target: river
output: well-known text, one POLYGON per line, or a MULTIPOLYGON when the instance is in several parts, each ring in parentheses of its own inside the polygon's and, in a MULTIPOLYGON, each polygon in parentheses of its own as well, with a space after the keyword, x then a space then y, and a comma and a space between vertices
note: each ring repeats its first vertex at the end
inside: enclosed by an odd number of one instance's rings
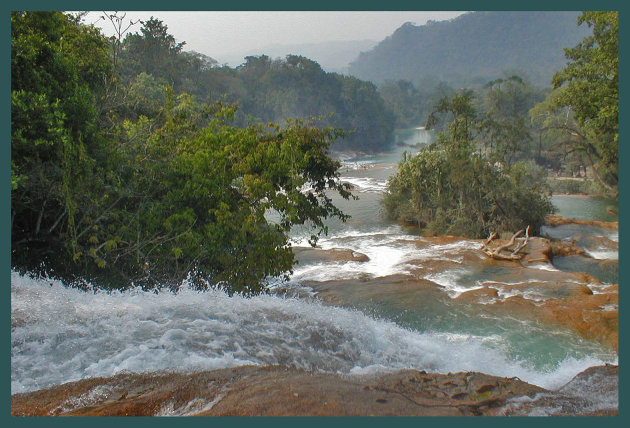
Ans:
MULTIPOLYGON (((87 377, 110 376, 126 371, 141 372, 164 370, 190 372, 251 364, 262 365, 277 364, 316 371, 341 373, 350 376, 408 368, 437 372, 477 371, 520 379, 549 389, 558 388, 589 366, 618 362, 616 352, 601 342, 587 339, 566 327, 545 323, 504 309, 500 304, 516 294, 538 305, 552 297, 540 284, 548 281, 545 270, 517 268, 489 261, 478 251, 479 242, 474 240, 419 237, 416 231, 384 219, 379 202, 403 149, 390 153, 357 158, 343 157, 342 179, 354 185, 358 201, 335 199, 343 210, 353 216, 347 223, 330 222, 328 235, 319 241, 317 251, 304 248, 290 282, 272 284, 272 294, 253 298, 231 297, 220 291, 196 292, 184 286, 179 293, 80 291, 53 280, 31 279, 12 272, 11 283, 12 328, 11 393, 31 391, 87 377), (367 257, 355 260, 319 257, 331 249, 346 249, 367 257), (497 290, 485 299, 463 298, 476 290, 497 290)), ((551 270, 590 270, 603 284, 585 284, 598 293, 610 283, 616 283, 616 233, 592 229, 564 230, 546 229, 547 234, 569 239, 577 234, 605 237, 608 248, 591 247, 592 254, 563 261, 551 270), (596 255, 611 262, 614 267, 597 272, 596 255)), ((553 197, 562 215, 574 210, 585 214, 585 206, 611 204, 590 198, 553 197)), ((291 236, 295 248, 306 247, 307 228, 296 228, 291 236)), ((598 208, 586 216, 596 217, 609 211, 598 208)))

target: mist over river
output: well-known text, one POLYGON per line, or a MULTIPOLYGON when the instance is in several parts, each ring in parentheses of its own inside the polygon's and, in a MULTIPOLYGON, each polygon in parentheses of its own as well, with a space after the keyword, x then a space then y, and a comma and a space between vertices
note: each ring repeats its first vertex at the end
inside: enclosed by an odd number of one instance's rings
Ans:
MULTIPOLYGON (((584 369, 606 363, 617 364, 617 353, 606 344, 590 339, 565 326, 544 322, 504 308, 513 296, 537 306, 559 297, 544 286, 556 281, 566 290, 574 286, 587 287, 591 294, 605 293, 609 285, 616 283, 618 232, 585 227, 570 229, 547 228, 544 233, 557 239, 580 238, 587 248, 583 257, 536 269, 488 260, 479 250, 479 240, 421 237, 417 232, 384 219, 379 202, 404 148, 382 155, 343 158, 342 180, 354 185, 358 201, 335 199, 341 209, 353 217, 345 223, 330 222, 328 235, 319 241, 317 250, 308 248, 309 229, 296 227, 291 236, 299 262, 289 282, 272 284, 271 294, 252 298, 230 297, 221 291, 196 292, 184 285, 178 293, 131 290, 123 292, 87 291, 64 287, 59 281, 30 278, 11 273, 12 334, 11 393, 31 391, 85 378, 129 372, 177 371, 192 372, 251 364, 284 366, 354 376, 408 368, 436 372, 477 371, 499 376, 512 377, 549 389, 559 388, 584 369), (558 280, 566 271, 589 271, 598 281, 558 280), (468 297, 482 289, 494 292, 474 299, 468 297), (602 259, 613 267, 600 268, 602 259)), ((553 197, 563 216, 576 218, 567 211, 590 212, 583 207, 600 206, 587 215, 597 217, 611 201, 553 197)), ((599 307, 598 311, 618 310, 614 307, 599 307)))

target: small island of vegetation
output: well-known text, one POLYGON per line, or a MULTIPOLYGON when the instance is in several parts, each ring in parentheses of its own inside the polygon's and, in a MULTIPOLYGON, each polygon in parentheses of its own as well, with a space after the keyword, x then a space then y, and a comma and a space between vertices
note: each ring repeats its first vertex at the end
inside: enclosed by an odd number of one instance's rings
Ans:
POLYGON ((427 233, 484 238, 495 232, 512 232, 530 227, 537 234, 552 208, 545 164, 549 165, 562 154, 562 159, 587 165, 600 189, 617 197, 618 133, 617 15, 613 12, 585 12, 578 21, 593 28, 594 35, 586 38, 575 48, 565 50, 569 64, 553 77, 554 89, 544 99, 518 76, 495 80, 486 85, 481 95, 467 89, 441 99, 434 111, 429 114, 426 127, 441 130, 436 142, 424 147, 414 156, 404 156, 395 175, 388 180, 388 191, 383 202, 389 217, 423 227, 427 233), (544 134, 549 153, 543 153, 542 140, 544 134))

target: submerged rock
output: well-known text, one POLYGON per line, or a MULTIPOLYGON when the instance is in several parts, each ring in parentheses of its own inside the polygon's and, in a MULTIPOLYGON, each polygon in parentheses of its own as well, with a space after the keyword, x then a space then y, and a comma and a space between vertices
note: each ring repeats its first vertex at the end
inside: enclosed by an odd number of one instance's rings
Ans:
POLYGON ((566 218, 559 215, 551 214, 546 217, 545 221, 545 225, 554 227, 562 225, 571 224, 587 225, 592 226, 596 226, 608 229, 618 229, 618 222, 610 222, 595 220, 589 220, 570 218, 566 218))
MULTIPOLYGON (((379 276, 360 271, 352 278, 317 280, 302 279, 300 283, 330 304, 363 307, 364 302, 385 302, 394 316, 409 309, 419 313, 435 314, 433 307, 440 304, 446 311, 451 303, 465 305, 466 310, 502 317, 513 317, 545 323, 576 332, 586 339, 601 343, 614 351, 618 351, 618 293, 616 288, 602 282, 590 273, 561 271, 552 262, 553 252, 558 251, 551 240, 540 237, 531 237, 523 249, 524 257, 517 261, 495 260, 485 256, 480 250, 483 240, 466 240, 455 237, 419 237, 414 240, 415 248, 400 261, 398 273, 379 276)), ((300 257, 350 257, 350 250, 318 250, 303 251, 300 257)), ((607 260, 598 261, 588 258, 595 263, 607 263, 607 260)), ((564 253, 573 253, 568 248, 564 253)), ((606 240, 600 237, 597 242, 606 240)))
POLYGON ((584 250, 580 248, 575 244, 575 239, 568 242, 564 241, 553 241, 551 244, 553 257, 563 257, 573 255, 577 255, 584 254, 584 250))
POLYGON ((615 290, 617 286, 610 286, 597 293, 591 293, 575 294, 563 299, 549 299, 542 301, 537 301, 527 298, 522 295, 513 295, 501 301, 497 300, 486 306, 487 309, 503 313, 509 313, 516 318, 536 320, 549 325, 555 325, 575 331, 583 337, 604 344, 618 353, 618 295, 615 290))
POLYGON ((589 368, 575 376, 572 380, 554 392, 546 392, 537 394, 533 397, 524 396, 508 400, 507 404, 497 414, 511 416, 522 415, 536 416, 545 415, 557 416, 568 415, 599 416, 618 416, 618 366, 610 365, 589 368))
POLYGON ((423 301, 430 301, 434 305, 445 300, 468 306, 477 305, 480 312, 541 322, 574 331, 583 337, 603 344, 614 351, 618 351, 618 293, 616 287, 602 282, 589 273, 560 271, 551 262, 552 245, 550 240, 542 238, 532 238, 525 248, 526 254, 521 261, 503 261, 480 257, 477 250, 461 249, 458 254, 440 258, 407 259, 408 273, 378 277, 358 276, 352 280, 303 281, 303 285, 310 287, 317 295, 329 303, 355 305, 363 301, 405 301, 400 310, 412 306, 417 310, 422 310, 423 301))
POLYGON ((606 366, 588 369, 557 391, 550 391, 521 381, 517 378, 504 378, 473 372, 437 374, 414 370, 406 370, 377 376, 350 378, 332 374, 317 374, 280 367, 244 366, 190 374, 124 374, 109 378, 95 378, 69 383, 45 390, 12 395, 11 414, 15 416, 298 416, 448 416, 548 414, 559 415, 617 415, 617 366, 606 366))
POLYGON ((369 261, 369 257, 367 255, 348 249, 341 248, 325 249, 309 247, 293 247, 293 252, 297 260, 302 263, 325 262, 364 262, 369 261))

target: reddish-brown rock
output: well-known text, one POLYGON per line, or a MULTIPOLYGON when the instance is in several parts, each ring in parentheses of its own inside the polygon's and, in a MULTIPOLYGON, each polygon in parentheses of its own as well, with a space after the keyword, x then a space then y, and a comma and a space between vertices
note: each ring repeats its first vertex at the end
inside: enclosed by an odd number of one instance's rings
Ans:
MULTIPOLYGON (((407 370, 378 376, 359 378, 346 378, 331 374, 316 374, 279 367, 245 366, 191 374, 125 374, 110 378, 94 378, 66 384, 45 390, 12 395, 11 412, 12 416, 156 416, 160 415, 233 416, 370 416, 426 416, 525 415, 531 413, 536 397, 543 397, 545 406, 563 405, 572 410, 570 414, 580 414, 580 408, 588 415, 602 414, 606 415, 617 414, 616 404, 600 405, 595 410, 581 402, 580 392, 571 394, 571 382, 556 393, 521 381, 516 378, 504 378, 473 372, 434 374, 413 370, 407 370)), ((612 396, 616 390, 617 366, 603 366, 590 369, 575 377, 577 382, 592 382, 593 376, 606 377, 599 387, 612 396)))

